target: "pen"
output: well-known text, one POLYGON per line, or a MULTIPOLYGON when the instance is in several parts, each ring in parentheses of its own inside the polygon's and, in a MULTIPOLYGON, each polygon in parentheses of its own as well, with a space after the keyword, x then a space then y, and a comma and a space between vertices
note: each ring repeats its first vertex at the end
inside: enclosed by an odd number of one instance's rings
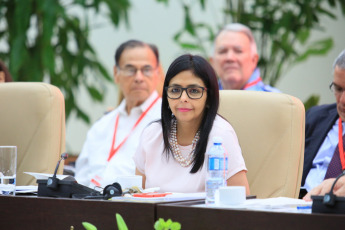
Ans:
POLYGON ((313 207, 311 206, 297 206, 298 211, 299 210, 306 209, 310 209, 313 207))
POLYGON ((173 193, 159 193, 154 192, 150 193, 136 193, 131 196, 136 197, 152 197, 150 198, 155 197, 164 197, 168 195, 170 195, 173 193))

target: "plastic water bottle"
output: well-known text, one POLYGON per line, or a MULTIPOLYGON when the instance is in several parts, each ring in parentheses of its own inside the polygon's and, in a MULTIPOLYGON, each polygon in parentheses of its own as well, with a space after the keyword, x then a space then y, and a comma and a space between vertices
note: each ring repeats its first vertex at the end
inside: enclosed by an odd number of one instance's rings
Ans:
POLYGON ((205 185, 206 199, 206 204, 215 204, 215 198, 216 192, 220 186, 226 186, 226 177, 228 169, 228 157, 224 150, 222 146, 222 137, 213 137, 213 145, 207 154, 207 173, 205 185))

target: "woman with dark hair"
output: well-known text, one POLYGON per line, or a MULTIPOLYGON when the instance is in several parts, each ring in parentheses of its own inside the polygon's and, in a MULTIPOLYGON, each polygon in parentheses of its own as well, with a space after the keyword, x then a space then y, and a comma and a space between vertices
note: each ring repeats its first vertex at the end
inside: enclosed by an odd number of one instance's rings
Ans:
POLYGON ((0 83, 8 82, 12 82, 12 79, 8 69, 7 68, 4 63, 0 60, 0 83))
POLYGON ((160 187, 160 191, 181 192, 204 192, 207 169, 207 162, 206 153, 212 145, 212 140, 215 136, 223 138, 223 146, 229 157, 228 164, 227 185, 245 186, 249 195, 249 187, 246 175, 247 171, 235 131, 227 121, 217 114, 219 103, 219 92, 216 75, 210 64, 203 57, 187 54, 179 57, 170 65, 165 78, 162 100, 161 120, 150 124, 144 131, 134 158, 136 165, 136 174, 143 176, 143 188, 160 187))

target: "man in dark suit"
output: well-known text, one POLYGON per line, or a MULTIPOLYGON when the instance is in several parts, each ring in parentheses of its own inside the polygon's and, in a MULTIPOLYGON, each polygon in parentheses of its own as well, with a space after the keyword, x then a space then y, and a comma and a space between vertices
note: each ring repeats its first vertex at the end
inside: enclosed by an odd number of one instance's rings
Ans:
POLYGON ((341 136, 337 135, 342 128, 342 136, 345 132, 345 93, 345 51, 344 49, 336 59, 333 65, 333 80, 330 86, 331 91, 335 94, 336 103, 329 105, 323 105, 314 107, 308 110, 306 114, 305 148, 304 165, 302 180, 302 187, 309 191, 322 183, 324 179, 330 178, 334 178, 342 172, 341 158, 342 152, 338 147, 338 143, 343 141, 341 136), (341 155, 338 153, 333 156, 337 147, 341 155), (331 174, 330 170, 336 171, 331 174))

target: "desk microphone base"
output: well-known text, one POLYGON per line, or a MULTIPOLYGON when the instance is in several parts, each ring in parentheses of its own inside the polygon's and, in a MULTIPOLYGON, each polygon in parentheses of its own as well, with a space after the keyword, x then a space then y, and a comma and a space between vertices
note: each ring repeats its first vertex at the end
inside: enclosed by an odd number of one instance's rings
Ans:
POLYGON ((312 213, 326 213, 333 214, 345 214, 345 197, 334 197, 334 205, 328 205, 324 203, 324 196, 312 196, 313 203, 312 206, 312 213))
POLYGON ((70 179, 64 180, 58 180, 56 188, 50 188, 47 184, 48 180, 37 180, 38 186, 38 196, 47 197, 59 197, 72 198, 73 195, 84 195, 97 196, 101 196, 101 193, 95 190, 77 183, 73 177, 67 177, 70 179))

